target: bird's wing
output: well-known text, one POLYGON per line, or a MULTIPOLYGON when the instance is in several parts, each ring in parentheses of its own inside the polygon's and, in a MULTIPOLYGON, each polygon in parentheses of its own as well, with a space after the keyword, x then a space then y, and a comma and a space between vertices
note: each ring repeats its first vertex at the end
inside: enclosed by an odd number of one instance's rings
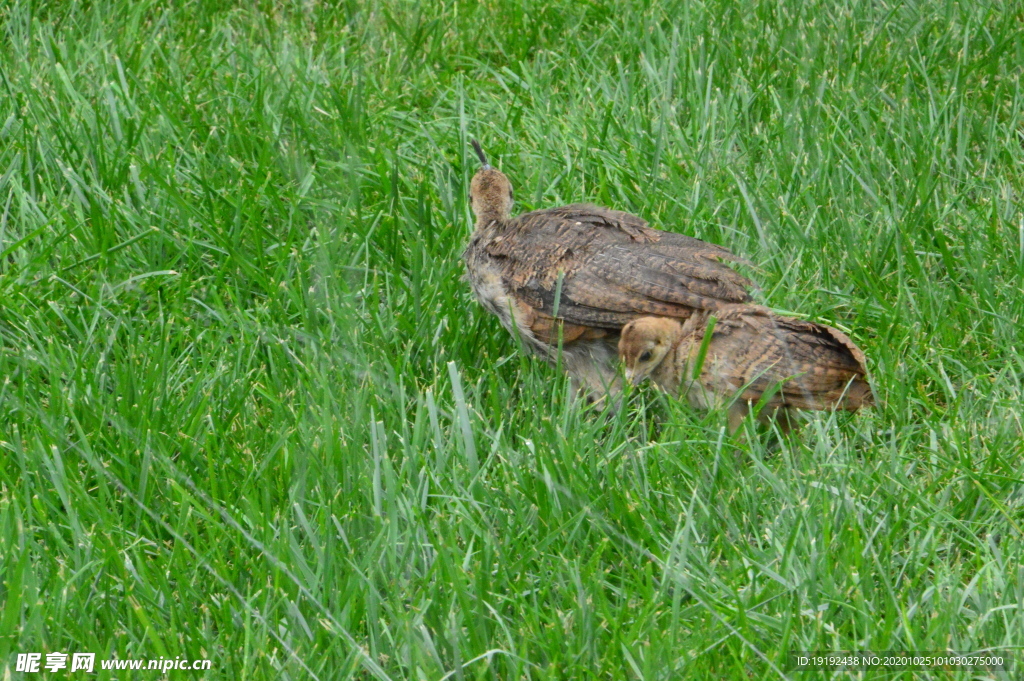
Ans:
POLYGON ((512 222, 508 229, 489 243, 486 251, 501 264, 503 281, 516 296, 535 309, 550 315, 555 314, 555 296, 561 277, 561 293, 556 316, 570 323, 616 329, 639 315, 649 314, 686 318, 696 309, 719 309, 724 305, 751 300, 747 290, 754 284, 719 260, 745 262, 724 248, 683 235, 651 229, 643 220, 631 214, 587 205, 574 205, 524 214, 512 222))
POLYGON ((872 402, 870 387, 864 379, 866 371, 864 354, 845 334, 831 327, 807 321, 773 315, 763 308, 727 312, 715 327, 712 340, 714 379, 734 385, 746 385, 742 399, 757 401, 772 386, 781 382, 780 389, 773 401, 800 408, 819 409, 841 406, 850 410, 872 402))

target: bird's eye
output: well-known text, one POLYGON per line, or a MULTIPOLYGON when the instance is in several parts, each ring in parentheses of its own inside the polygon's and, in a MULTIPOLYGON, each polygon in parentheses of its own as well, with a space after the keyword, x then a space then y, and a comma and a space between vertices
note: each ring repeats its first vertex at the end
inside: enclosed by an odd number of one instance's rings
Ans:
POLYGON ((509 197, 510 201, 512 201, 514 200, 513 196, 513 192, 511 188, 509 191, 509 197))
POLYGON ((641 353, 638 359, 641 362, 645 362, 650 361, 652 355, 651 351, 645 351, 641 353))

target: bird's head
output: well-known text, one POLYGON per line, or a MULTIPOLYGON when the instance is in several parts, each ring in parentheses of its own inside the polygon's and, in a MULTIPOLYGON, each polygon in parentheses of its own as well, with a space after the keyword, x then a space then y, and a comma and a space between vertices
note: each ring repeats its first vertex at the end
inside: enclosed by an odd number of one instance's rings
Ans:
POLYGON ((622 328, 619 344, 619 356, 625 367, 625 376, 627 381, 636 385, 647 379, 663 360, 669 352, 678 342, 681 336, 682 324, 676 319, 654 317, 643 317, 630 322, 622 328))
POLYGON ((509 219, 513 203, 512 186, 507 177, 500 171, 492 167, 488 162, 478 141, 472 139, 472 144, 482 164, 482 168, 473 176, 470 187, 470 199, 471 207, 479 223, 494 220, 504 221, 509 219))

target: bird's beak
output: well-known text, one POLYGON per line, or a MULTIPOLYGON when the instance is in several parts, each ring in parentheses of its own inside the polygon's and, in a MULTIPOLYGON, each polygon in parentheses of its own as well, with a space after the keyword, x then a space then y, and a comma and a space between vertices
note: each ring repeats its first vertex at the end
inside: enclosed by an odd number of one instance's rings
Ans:
POLYGON ((629 384, 634 386, 639 385, 640 381, 638 376, 636 376, 634 369, 628 368, 625 371, 625 379, 629 384))
POLYGON ((488 162, 480 144, 477 140, 473 139, 471 143, 478 157, 481 162, 484 169, 491 169, 491 166, 488 162))

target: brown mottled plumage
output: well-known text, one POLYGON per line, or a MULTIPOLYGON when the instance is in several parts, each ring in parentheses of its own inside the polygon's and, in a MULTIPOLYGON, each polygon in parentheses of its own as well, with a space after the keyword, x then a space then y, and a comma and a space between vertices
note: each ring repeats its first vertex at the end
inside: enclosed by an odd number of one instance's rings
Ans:
POLYGON ((735 398, 729 409, 729 430, 733 433, 749 411, 751 403, 758 403, 771 388, 778 385, 778 390, 766 402, 760 417, 762 421, 777 417, 782 428, 789 428, 791 409, 831 410, 836 409, 855 410, 875 403, 867 380, 864 354, 845 334, 826 325, 775 315, 765 308, 751 305, 737 305, 720 311, 696 313, 683 323, 674 319, 647 317, 630 322, 623 328, 619 345, 620 357, 625 365, 627 380, 638 383, 649 377, 660 387, 674 395, 684 394, 693 406, 700 408, 727 404, 735 398), (698 378, 693 376, 712 313, 716 317, 698 378))
POLYGON ((726 249, 685 235, 652 229, 636 215, 582 203, 532 212, 511 218, 512 190, 508 177, 488 164, 478 142, 472 142, 484 167, 473 177, 470 189, 471 206, 477 218, 475 230, 463 255, 469 280, 480 303, 540 355, 552 360, 561 334, 564 366, 577 383, 596 393, 618 392, 616 365, 619 329, 640 316, 655 315, 685 319, 695 310, 719 310, 723 305, 748 301, 751 282, 718 260, 743 261, 726 249))

